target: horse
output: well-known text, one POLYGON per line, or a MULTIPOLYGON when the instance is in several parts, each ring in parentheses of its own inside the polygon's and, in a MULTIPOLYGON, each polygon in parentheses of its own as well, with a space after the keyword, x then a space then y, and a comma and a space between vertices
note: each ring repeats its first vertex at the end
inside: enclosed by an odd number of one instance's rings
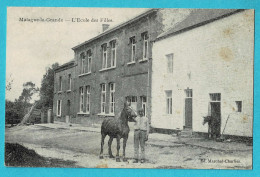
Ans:
POLYGON ((116 162, 120 162, 119 154, 120 146, 120 139, 123 138, 123 161, 127 161, 125 154, 126 143, 127 141, 130 129, 129 130, 128 122, 135 122, 135 117, 137 117, 137 115, 135 111, 130 107, 128 103, 125 103, 122 111, 119 117, 117 118, 109 118, 105 119, 102 123, 101 130, 101 144, 100 159, 103 159, 103 150, 104 140, 107 135, 110 137, 108 143, 108 151, 110 159, 115 157, 112 154, 111 147, 113 139, 116 138, 117 142, 117 147, 116 162))
POLYGON ((214 116, 205 116, 207 117, 202 117, 204 118, 203 123, 204 126, 207 122, 208 124, 208 134, 209 138, 214 138, 214 134, 216 138, 219 138, 220 136, 220 123, 218 119, 213 117, 214 116))

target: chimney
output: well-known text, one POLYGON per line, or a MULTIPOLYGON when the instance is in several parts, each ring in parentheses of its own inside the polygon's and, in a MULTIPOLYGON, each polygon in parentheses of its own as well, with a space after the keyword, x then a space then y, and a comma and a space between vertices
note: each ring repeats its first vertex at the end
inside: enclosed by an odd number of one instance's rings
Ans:
POLYGON ((109 24, 102 24, 102 32, 106 31, 109 27, 109 24))

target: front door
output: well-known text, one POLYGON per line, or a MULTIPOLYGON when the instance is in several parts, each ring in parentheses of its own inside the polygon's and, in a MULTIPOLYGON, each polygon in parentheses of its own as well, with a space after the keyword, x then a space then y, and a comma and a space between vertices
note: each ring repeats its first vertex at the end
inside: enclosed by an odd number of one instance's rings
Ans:
POLYGON ((221 106, 220 102, 211 102, 211 116, 212 116, 214 120, 213 119, 214 124, 212 125, 215 127, 211 127, 214 129, 214 133, 218 136, 216 137, 220 136, 221 130, 220 131, 221 119, 221 106))
POLYGON ((192 128, 192 89, 186 89, 185 92, 186 92, 185 105, 185 128, 192 128))

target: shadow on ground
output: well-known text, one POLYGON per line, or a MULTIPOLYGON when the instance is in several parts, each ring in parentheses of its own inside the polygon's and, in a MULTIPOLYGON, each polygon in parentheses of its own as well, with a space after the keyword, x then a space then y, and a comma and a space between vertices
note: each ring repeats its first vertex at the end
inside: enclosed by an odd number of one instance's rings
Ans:
POLYGON ((15 143, 5 143, 5 165, 9 167, 80 167, 75 165, 76 161, 67 161, 59 159, 49 158, 42 157, 33 150, 27 148, 19 144, 15 143))

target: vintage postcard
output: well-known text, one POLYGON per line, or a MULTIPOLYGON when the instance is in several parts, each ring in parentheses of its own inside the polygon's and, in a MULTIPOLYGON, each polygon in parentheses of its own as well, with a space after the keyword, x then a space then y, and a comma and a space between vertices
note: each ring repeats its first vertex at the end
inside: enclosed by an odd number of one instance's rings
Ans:
POLYGON ((185 9, 163 8, 83 8, 58 7, 7 7, 6 87, 5 124, 5 167, 58 167, 93 168, 145 168, 190 169, 252 169, 253 135, 253 83, 254 53, 254 9, 185 9))

